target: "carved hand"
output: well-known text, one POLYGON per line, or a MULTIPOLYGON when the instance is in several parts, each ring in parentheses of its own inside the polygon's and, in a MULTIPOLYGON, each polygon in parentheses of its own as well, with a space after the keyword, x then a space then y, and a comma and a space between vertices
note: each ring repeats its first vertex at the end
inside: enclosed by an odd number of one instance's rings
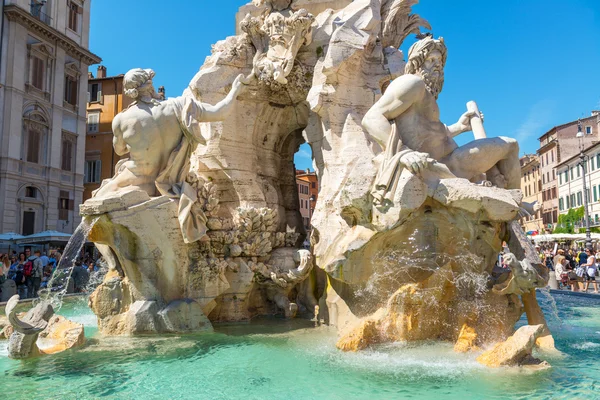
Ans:
POLYGON ((415 151, 407 153, 400 158, 400 163, 404 165, 410 172, 416 175, 420 174, 424 169, 429 167, 433 160, 429 158, 429 154, 415 151))
MULTIPOLYGON (((472 130, 471 123, 471 118, 472 118, 476 115, 476 111, 468 111, 464 113, 463 113, 456 124, 455 124, 459 129, 460 133, 465 132, 472 130)), ((483 124, 484 119, 484 115, 481 111, 480 113, 480 117, 483 124)))

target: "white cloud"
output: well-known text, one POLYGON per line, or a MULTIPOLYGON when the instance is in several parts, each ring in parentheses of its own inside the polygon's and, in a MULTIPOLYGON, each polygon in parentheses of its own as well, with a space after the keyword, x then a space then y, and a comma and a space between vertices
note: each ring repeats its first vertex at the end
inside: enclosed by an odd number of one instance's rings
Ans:
POLYGON ((295 155, 295 157, 301 158, 305 158, 310 160, 312 159, 312 155, 307 151, 303 149, 300 149, 295 155))
POLYGON ((530 109, 525 119, 516 130, 514 136, 520 144, 532 139, 536 139, 543 134, 542 129, 545 128, 552 119, 553 114, 556 108, 556 101, 547 99, 536 102, 530 109))

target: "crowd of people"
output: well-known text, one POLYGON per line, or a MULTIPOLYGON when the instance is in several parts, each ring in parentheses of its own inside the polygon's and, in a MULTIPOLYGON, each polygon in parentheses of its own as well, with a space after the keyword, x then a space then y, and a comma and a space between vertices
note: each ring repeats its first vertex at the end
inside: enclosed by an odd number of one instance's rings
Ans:
MULTIPOLYGON (((67 284, 68 270, 72 265, 60 265, 61 253, 57 250, 51 250, 49 255, 44 252, 27 248, 22 252, 0 253, 0 291, 2 290, 1 285, 7 280, 14 280, 17 292, 21 299, 34 298, 38 297, 40 289, 46 288, 54 275, 56 282, 53 288, 67 284)), ((87 253, 83 258, 76 261, 71 274, 74 292, 84 292, 91 277, 99 274, 100 270, 98 263, 87 253)))
POLYGON ((584 248, 577 249, 569 248, 565 249, 561 248, 554 251, 550 247, 543 248, 536 246, 541 261, 548 267, 550 271, 554 271, 557 281, 559 289, 569 289, 573 291, 580 291, 587 292, 591 283, 593 285, 594 293, 599 293, 597 278, 600 265, 600 253, 588 248, 584 248))

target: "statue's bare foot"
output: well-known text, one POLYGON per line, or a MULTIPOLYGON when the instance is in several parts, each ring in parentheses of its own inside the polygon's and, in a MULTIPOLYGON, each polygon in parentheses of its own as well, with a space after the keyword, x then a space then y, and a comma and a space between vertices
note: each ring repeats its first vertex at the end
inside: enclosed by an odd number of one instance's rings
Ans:
POLYGON ((488 172, 487 177, 488 181, 489 181, 495 186, 499 188, 503 188, 503 189, 507 188, 507 183, 506 179, 502 173, 500 173, 497 169, 492 173, 488 172))

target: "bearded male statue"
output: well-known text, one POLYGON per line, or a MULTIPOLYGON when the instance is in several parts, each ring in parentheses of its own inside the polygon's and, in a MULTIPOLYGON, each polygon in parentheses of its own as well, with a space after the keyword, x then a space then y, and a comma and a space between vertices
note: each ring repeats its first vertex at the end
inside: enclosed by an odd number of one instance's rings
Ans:
POLYGON ((453 138, 460 134, 471 130, 471 119, 476 113, 472 111, 465 112, 454 125, 446 126, 439 120, 439 109, 436 101, 444 83, 443 68, 446 61, 447 49, 442 38, 436 40, 429 36, 412 45, 409 51, 405 74, 393 80, 383 95, 366 114, 362 121, 362 125, 371 136, 384 149, 384 156, 371 191, 374 205, 378 206, 392 200, 400 171, 405 168, 415 174, 420 174, 425 170, 433 167, 437 170, 445 172, 445 177, 453 176, 479 182, 483 173, 487 173, 487 180, 496 186, 508 189, 518 189, 520 185, 519 147, 515 139, 503 137, 477 139, 459 148, 453 138))
POLYGON ((199 210, 191 208, 197 199, 197 192, 187 181, 191 154, 198 143, 204 143, 199 123, 224 120, 231 110, 235 99, 242 86, 242 75, 238 76, 233 83, 230 91, 225 98, 214 106, 200 102, 190 95, 160 101, 161 96, 155 92, 152 80, 155 74, 153 70, 136 68, 127 72, 123 79, 125 94, 136 101, 114 118, 112 125, 114 135, 113 142, 115 153, 121 156, 129 153, 129 158, 120 161, 117 165, 114 177, 103 182, 101 187, 92 196, 96 198, 112 197, 133 191, 144 191, 150 196, 165 195, 179 200, 178 216, 185 242, 189 243, 199 240, 206 232, 206 218, 199 210))

